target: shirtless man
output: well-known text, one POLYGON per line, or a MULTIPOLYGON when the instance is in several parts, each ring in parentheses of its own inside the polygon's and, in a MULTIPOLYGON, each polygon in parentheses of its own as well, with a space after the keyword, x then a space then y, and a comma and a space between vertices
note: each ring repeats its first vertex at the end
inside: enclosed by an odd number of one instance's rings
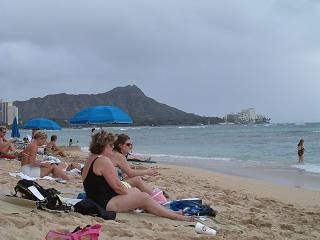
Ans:
POLYGON ((51 174, 55 177, 61 178, 65 180, 70 180, 69 176, 54 164, 50 164, 49 162, 40 162, 36 160, 37 151, 38 147, 43 145, 46 143, 47 139, 47 135, 45 132, 39 131, 34 134, 34 137, 32 143, 27 146, 26 149, 21 152, 19 156, 19 160, 21 161, 21 172, 26 175, 31 176, 29 177, 41 178, 50 174, 51 174))
POLYGON ((56 135, 52 135, 51 137, 51 141, 47 144, 47 149, 49 152, 54 154, 55 155, 63 157, 67 157, 66 156, 65 152, 56 145, 57 137, 56 135))
POLYGON ((5 137, 7 131, 6 127, 0 126, 0 158, 4 158, 15 159, 16 157, 16 156, 8 154, 11 151, 15 152, 14 151, 16 150, 14 145, 17 140, 16 139, 8 140, 5 137))

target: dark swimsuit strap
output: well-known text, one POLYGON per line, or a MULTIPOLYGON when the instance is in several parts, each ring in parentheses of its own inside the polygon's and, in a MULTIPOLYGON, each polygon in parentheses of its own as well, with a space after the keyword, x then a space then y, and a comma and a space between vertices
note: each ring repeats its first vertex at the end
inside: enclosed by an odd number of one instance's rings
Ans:
POLYGON ((94 173, 93 170, 93 166, 95 162, 100 156, 97 156, 92 162, 88 172, 88 175, 91 169, 92 173, 94 173))
MULTIPOLYGON (((97 156, 92 162, 88 171, 86 178, 85 177, 84 182, 87 178, 90 172, 90 169, 94 174, 93 170, 93 166, 94 162, 101 156, 97 156)), ((83 167, 81 170, 81 176, 83 172, 83 167)))

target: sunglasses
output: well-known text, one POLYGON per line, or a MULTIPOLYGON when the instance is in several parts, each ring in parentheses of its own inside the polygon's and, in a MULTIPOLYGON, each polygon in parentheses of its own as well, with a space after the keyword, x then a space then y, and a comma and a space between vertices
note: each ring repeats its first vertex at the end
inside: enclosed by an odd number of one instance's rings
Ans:
POLYGON ((1 132, 4 134, 6 134, 6 132, 1 132))
POLYGON ((125 145, 129 147, 133 145, 132 143, 126 143, 125 145))

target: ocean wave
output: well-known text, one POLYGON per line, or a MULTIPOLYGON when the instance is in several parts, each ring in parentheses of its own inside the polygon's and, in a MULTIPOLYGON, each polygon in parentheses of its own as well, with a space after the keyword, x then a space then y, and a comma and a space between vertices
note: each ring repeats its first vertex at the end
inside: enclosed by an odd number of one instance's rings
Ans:
POLYGON ((80 130, 91 130, 95 127, 82 127, 84 128, 80 128, 80 130))
POLYGON ((81 147, 81 150, 85 152, 89 152, 89 147, 81 147))
POLYGON ((209 157, 191 156, 175 155, 165 154, 148 154, 152 157, 161 158, 181 159, 191 159, 196 160, 194 159, 201 160, 208 160, 225 161, 229 161, 233 160, 233 158, 229 158, 215 157, 209 157))
POLYGON ((320 133, 320 130, 314 130, 316 131, 311 131, 314 133, 320 133))
POLYGON ((177 128, 182 129, 192 129, 203 128, 207 128, 207 126, 205 125, 203 126, 180 126, 177 128))
POLYGON ((297 165, 292 165, 292 167, 300 169, 310 173, 319 173, 320 175, 320 164, 295 164, 297 165))
POLYGON ((139 130, 142 128, 133 127, 129 128, 131 127, 127 128, 119 128, 120 131, 135 130, 139 130))
POLYGON ((307 125, 305 123, 301 122, 299 123, 293 123, 297 126, 302 126, 307 125))

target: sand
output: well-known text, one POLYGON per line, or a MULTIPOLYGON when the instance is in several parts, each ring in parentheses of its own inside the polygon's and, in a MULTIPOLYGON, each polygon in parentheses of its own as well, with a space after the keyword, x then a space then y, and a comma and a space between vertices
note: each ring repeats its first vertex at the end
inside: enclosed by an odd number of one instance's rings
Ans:
MULTIPOLYGON (((249 179, 231 176, 187 167, 152 164, 161 173, 157 177, 145 177, 147 181, 166 191, 171 199, 176 199, 190 197, 199 197, 219 212, 216 218, 219 223, 208 222, 208 225, 218 230, 217 237, 211 237, 195 233, 193 224, 178 222, 138 213, 118 214, 116 221, 106 221, 100 218, 81 215, 77 213, 51 213, 35 209, 17 214, 10 214, 0 210, 0 239, 44 239, 47 232, 51 229, 73 230, 75 227, 98 223, 102 224, 103 228, 100 239, 238 239, 320 239, 320 191, 282 186, 249 179)), ((8 171, 19 171, 20 163, 16 161, 0 160, 0 192, 5 193, 11 192, 19 179, 8 175, 8 171)), ((45 188, 53 187, 61 191, 65 197, 75 197, 79 192, 83 191, 81 177, 73 177, 72 181, 65 184, 44 180, 37 181, 45 188)), ((73 149, 70 160, 81 162, 85 159, 86 153, 73 149)), ((134 165, 142 168, 151 166, 150 164, 134 165)), ((7 207, 2 203, 1 210, 7 207)))

